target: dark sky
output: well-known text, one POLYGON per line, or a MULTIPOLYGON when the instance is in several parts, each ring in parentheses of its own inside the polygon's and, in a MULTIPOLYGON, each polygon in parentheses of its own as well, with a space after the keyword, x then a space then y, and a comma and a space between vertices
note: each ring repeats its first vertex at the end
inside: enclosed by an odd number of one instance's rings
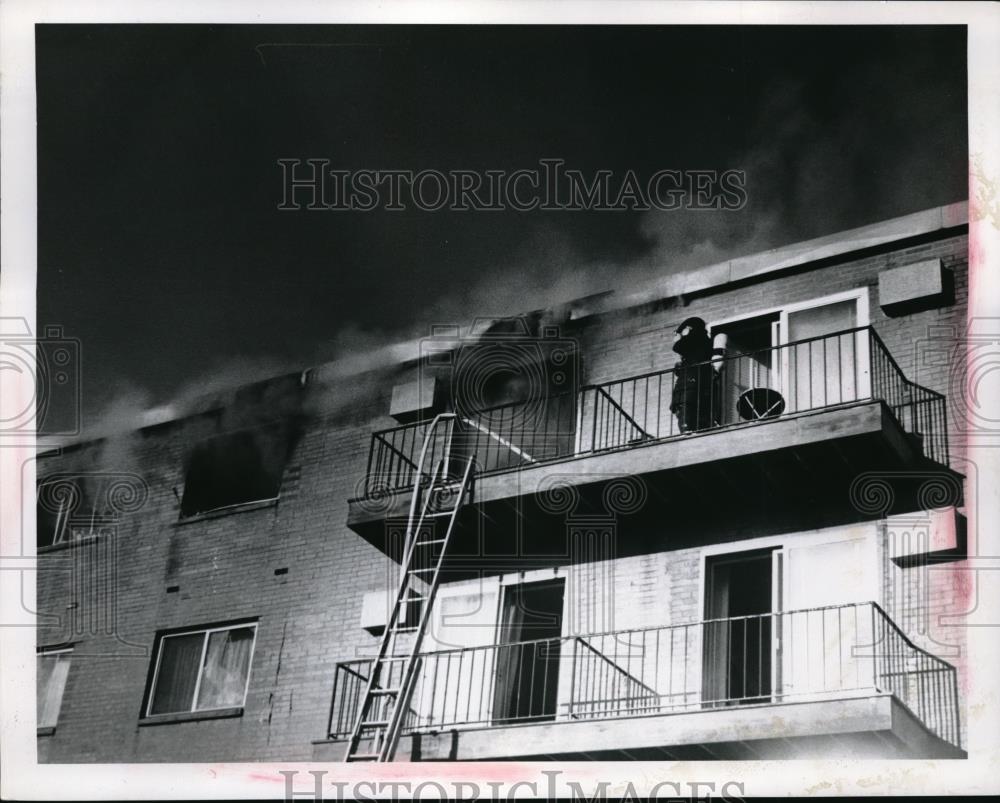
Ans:
POLYGON ((675 271, 959 200, 967 196, 965 28, 606 27, 74 26, 37 28, 39 224, 38 325, 57 324, 82 343, 84 419, 92 426, 186 392, 331 359, 358 347, 408 336, 435 324, 535 308, 545 301, 675 271), (282 212, 280 158, 324 158, 340 169, 531 169, 548 156, 581 170, 746 169, 748 204, 740 212, 282 212))

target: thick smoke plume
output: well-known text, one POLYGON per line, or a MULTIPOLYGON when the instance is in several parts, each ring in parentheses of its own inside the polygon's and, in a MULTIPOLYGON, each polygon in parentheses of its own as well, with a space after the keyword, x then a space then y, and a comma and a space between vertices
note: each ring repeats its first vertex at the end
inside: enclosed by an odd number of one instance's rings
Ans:
MULTIPOLYGON (((926 162, 927 144, 907 136, 917 103, 880 97, 875 86, 861 108, 849 108, 831 120, 810 115, 807 97, 817 89, 795 80, 772 86, 751 127, 741 134, 747 144, 735 167, 746 171, 747 204, 741 211, 645 212, 635 216, 632 244, 620 252, 595 259, 567 219, 538 213, 533 235, 512 246, 491 264, 471 266, 466 281, 451 287, 434 306, 414 309, 412 317, 387 330, 365 330, 348 321, 338 321, 334 337, 293 363, 273 356, 255 355, 227 361, 187 382, 167 402, 157 402, 145 388, 125 383, 104 408, 95 413, 85 410, 85 438, 104 437, 188 415, 205 395, 324 363, 323 407, 350 403, 358 384, 341 378, 395 365, 411 352, 401 345, 428 335, 432 324, 466 324, 475 318, 508 316, 607 291, 625 292, 673 274, 864 224, 891 217, 941 204, 941 173, 926 162), (876 117, 884 127, 901 132, 893 164, 872 164, 864 148, 866 120, 876 117)), ((949 110, 921 109, 924 130, 951 130, 939 117, 949 110)), ((861 72, 843 77, 844 85, 872 78, 861 72)))

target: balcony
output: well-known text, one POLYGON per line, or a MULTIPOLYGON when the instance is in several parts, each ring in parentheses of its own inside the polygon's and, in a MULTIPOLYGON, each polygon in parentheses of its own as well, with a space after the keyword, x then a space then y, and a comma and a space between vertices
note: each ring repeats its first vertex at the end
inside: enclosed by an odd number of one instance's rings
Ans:
MULTIPOLYGON (((731 526, 734 510, 747 527, 777 527, 788 531, 927 508, 928 481, 938 483, 934 507, 940 507, 942 486, 948 504, 959 504, 961 481, 949 468, 944 396, 909 381, 872 327, 862 327, 697 364, 583 387, 575 393, 530 400, 460 416, 450 428, 437 430, 428 447, 428 466, 445 460, 457 465, 474 453, 477 462, 475 497, 481 516, 479 522, 466 523, 466 538, 455 537, 456 552, 482 557, 481 521, 492 522, 490 542, 499 554, 527 555, 516 544, 496 541, 530 527, 534 533, 565 529, 566 513, 552 498, 571 488, 579 515, 625 515, 639 528, 656 528, 667 518, 681 529, 687 523, 706 533, 731 526), (870 472, 885 472, 890 486, 884 506, 857 484, 870 472), (610 482, 632 477, 618 492, 643 497, 643 505, 623 511, 608 503, 610 482), (687 412, 670 409, 676 383, 695 387, 687 412)), ((405 519, 420 453, 428 427, 426 420, 373 433, 362 493, 349 502, 348 526, 391 555, 387 521, 405 519)), ((533 534, 532 545, 548 556, 562 547, 533 534)))
MULTIPOLYGON (((912 644, 875 602, 712 620, 689 624, 421 653, 397 758, 401 760, 552 759, 736 759, 846 756, 893 758, 962 757, 955 668, 912 644)), ((371 663, 361 660, 338 664, 327 739, 315 743, 314 759, 339 758, 356 719, 371 663)), ((398 685, 398 677, 389 677, 384 685, 398 685)))

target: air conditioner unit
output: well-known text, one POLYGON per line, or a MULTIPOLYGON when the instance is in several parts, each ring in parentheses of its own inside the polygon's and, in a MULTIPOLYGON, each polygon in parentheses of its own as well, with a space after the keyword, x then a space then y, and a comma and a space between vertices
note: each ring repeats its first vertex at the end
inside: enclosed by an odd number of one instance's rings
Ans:
POLYGON ((930 555, 963 557, 967 547, 967 524, 965 515, 953 506, 940 509, 891 516, 886 521, 888 554, 896 562, 904 565, 915 559, 930 555))
POLYGON ((412 381, 394 386, 390 406, 390 415, 400 423, 405 424, 430 417, 440 409, 440 384, 434 377, 422 376, 412 381))
POLYGON ((944 269, 941 258, 935 258, 883 271, 878 275, 879 303, 884 312, 891 317, 904 315, 923 310, 947 305, 951 303, 950 273, 944 269))
MULTIPOLYGON (((361 627, 371 634, 377 636, 384 632, 395 597, 396 592, 393 588, 364 593, 361 616, 361 627)), ((400 614, 400 621, 403 627, 414 627, 418 624, 422 606, 422 602, 418 600, 404 601, 400 614)), ((410 590, 409 597, 417 596, 415 592, 410 590)))

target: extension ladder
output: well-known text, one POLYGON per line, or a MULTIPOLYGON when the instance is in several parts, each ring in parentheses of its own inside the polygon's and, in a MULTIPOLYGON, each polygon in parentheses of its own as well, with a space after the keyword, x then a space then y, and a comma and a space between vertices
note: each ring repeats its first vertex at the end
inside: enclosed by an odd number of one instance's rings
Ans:
POLYGON ((439 583, 441 569, 459 512, 471 490, 475 455, 470 455, 459 479, 448 473, 452 438, 459 421, 453 412, 436 415, 427 430, 414 476, 414 483, 408 518, 399 587, 371 671, 345 755, 344 761, 391 761, 402 729, 417 673, 418 655, 439 583), (446 427, 444 456, 427 475, 425 469, 428 447, 437 436, 438 427, 446 427), (409 608, 405 620, 402 613, 408 604, 423 603, 419 621, 415 626, 409 625, 409 608), (414 633, 408 654, 396 655, 398 637, 405 633, 414 633), (439 535, 433 526, 436 521, 445 522, 445 532, 439 535))

